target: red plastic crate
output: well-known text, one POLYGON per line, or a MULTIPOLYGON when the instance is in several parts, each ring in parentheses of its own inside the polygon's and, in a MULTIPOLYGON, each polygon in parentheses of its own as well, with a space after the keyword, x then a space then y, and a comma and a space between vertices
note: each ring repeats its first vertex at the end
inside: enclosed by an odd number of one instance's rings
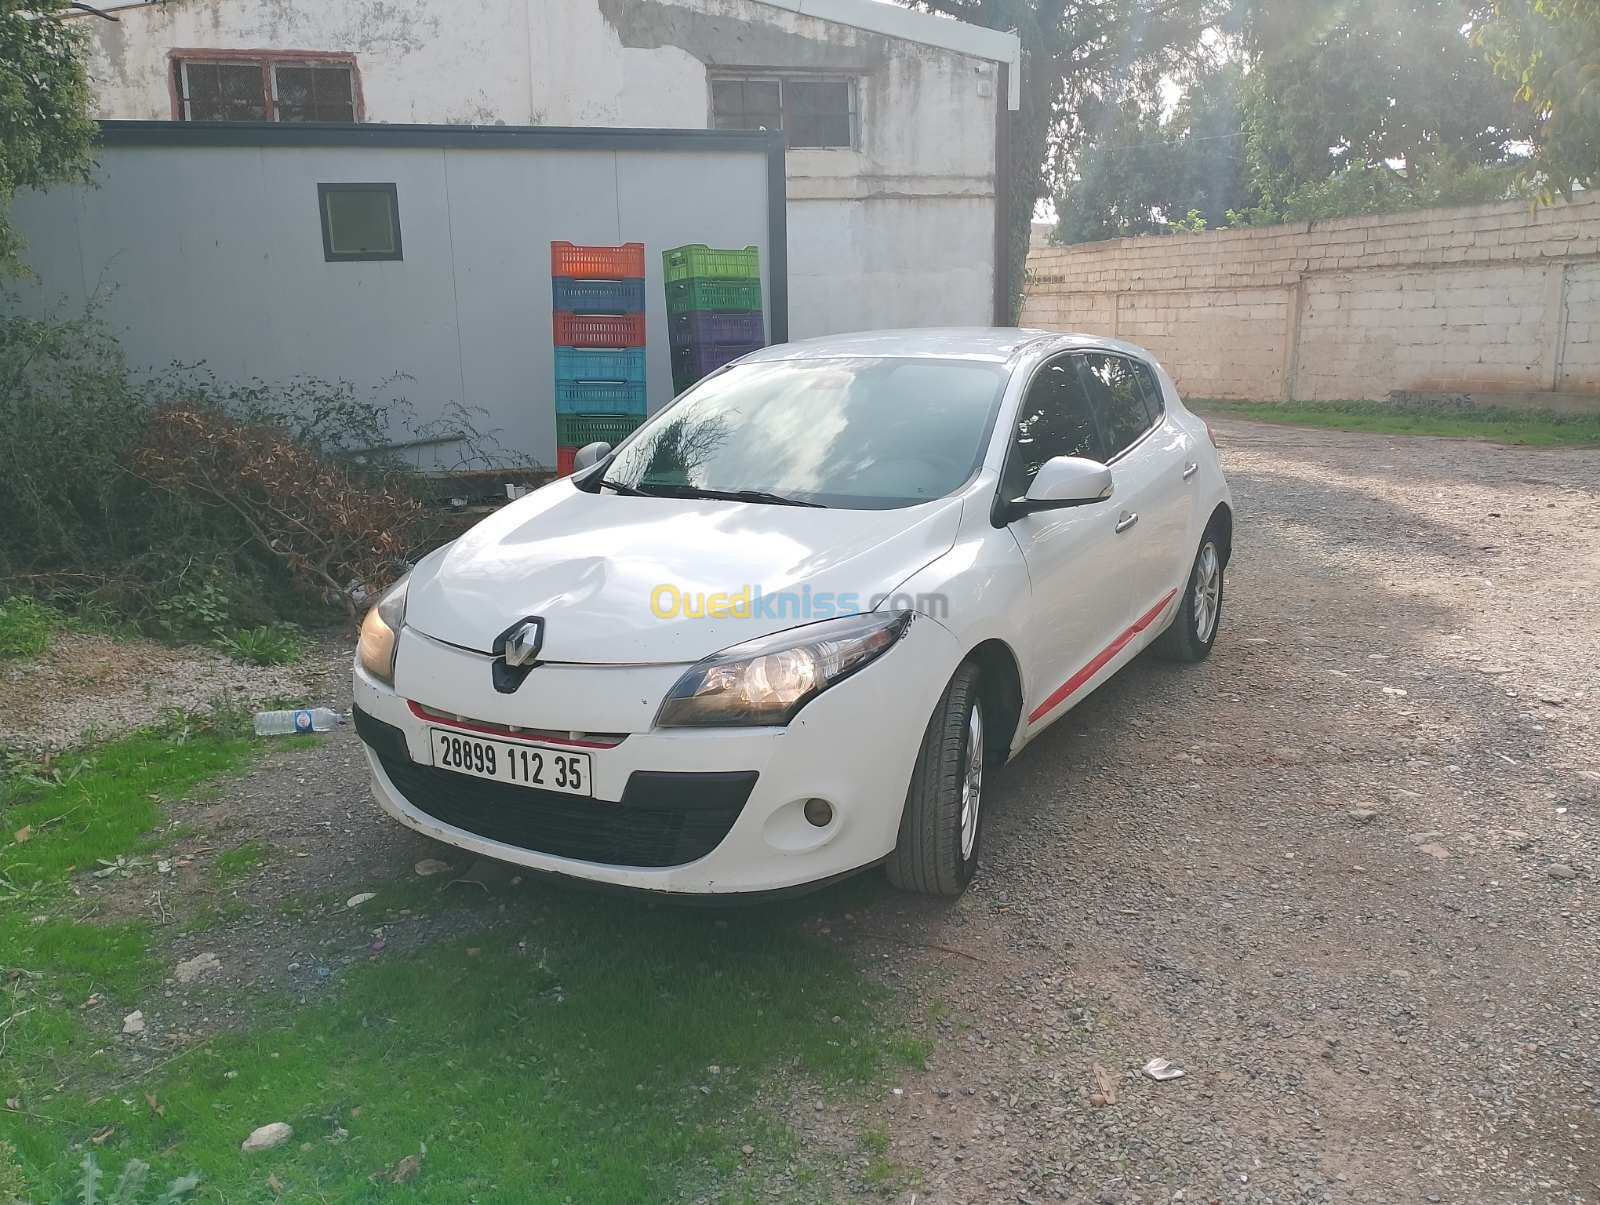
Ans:
POLYGON ((579 448, 570 446, 563 446, 557 448, 557 476, 563 477, 571 474, 574 470, 574 459, 579 448))
POLYGON ((610 315, 576 314, 556 311, 553 319, 554 345, 586 349, 645 347, 645 315, 641 313, 610 315))
POLYGON ((551 241, 552 276, 582 279, 616 279, 643 278, 644 272, 644 243, 627 243, 620 246, 584 246, 562 241, 551 241))

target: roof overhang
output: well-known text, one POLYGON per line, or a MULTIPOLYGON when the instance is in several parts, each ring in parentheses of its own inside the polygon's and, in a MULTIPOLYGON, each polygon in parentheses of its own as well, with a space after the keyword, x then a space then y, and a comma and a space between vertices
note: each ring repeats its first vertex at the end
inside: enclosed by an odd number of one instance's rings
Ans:
POLYGON ((937 15, 918 12, 877 0, 759 0, 764 4, 814 18, 1009 65, 1007 107, 1014 112, 1020 105, 1021 55, 1020 39, 1016 34, 993 30, 937 15))

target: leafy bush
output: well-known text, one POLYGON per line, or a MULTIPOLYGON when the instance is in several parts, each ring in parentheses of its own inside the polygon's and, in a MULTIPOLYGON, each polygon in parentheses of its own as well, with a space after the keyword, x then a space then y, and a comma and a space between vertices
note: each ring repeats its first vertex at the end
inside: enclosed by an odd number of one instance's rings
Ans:
POLYGON ((260 626, 231 633, 221 629, 216 632, 218 647, 235 659, 258 666, 290 665, 299 660, 304 650, 304 643, 297 628, 291 624, 280 623, 260 626))
MULTIPOLYGON (((351 593, 381 589, 402 564, 447 538, 438 518, 422 505, 424 478, 384 448, 384 441, 444 438, 465 465, 507 462, 504 452, 473 426, 474 415, 458 406, 434 424, 418 425, 404 402, 383 399, 390 380, 362 394, 350 383, 298 378, 285 383, 225 384, 199 366, 179 366, 146 381, 130 376, 115 341, 93 317, 66 321, 0 316, 0 512, 0 594, 28 594, 72 611, 88 611, 173 639, 213 640, 217 634, 352 612, 351 593)), ((246 642, 262 649, 274 641, 251 636, 246 642)))
POLYGON ((279 562, 293 588, 354 612, 352 592, 375 593, 397 574, 421 522, 422 506, 414 494, 382 482, 366 480, 346 463, 326 456, 277 427, 243 422, 216 411, 168 405, 153 412, 141 447, 134 454, 135 472, 149 483, 216 513, 219 525, 241 528, 259 552, 279 562))
POLYGON ((1387 214, 1434 208, 1488 203, 1532 196, 1529 187, 1521 178, 1517 166, 1489 166, 1441 161, 1417 183, 1385 164, 1357 162, 1321 180, 1298 186, 1278 206, 1266 202, 1247 211, 1229 211, 1230 224, 1237 226, 1387 214))

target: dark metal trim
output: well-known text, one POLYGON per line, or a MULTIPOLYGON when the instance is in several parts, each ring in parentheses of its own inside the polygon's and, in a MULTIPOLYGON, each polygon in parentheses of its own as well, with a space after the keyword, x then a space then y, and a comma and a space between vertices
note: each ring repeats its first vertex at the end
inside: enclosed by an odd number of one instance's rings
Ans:
POLYGON ((391 182, 318 183, 318 206, 325 260, 330 263, 343 262, 401 261, 404 257, 397 185, 391 182), (335 249, 327 200, 328 195, 340 193, 378 193, 388 196, 394 231, 394 246, 391 252, 340 252, 335 249))
POLYGON ((661 150, 691 148, 782 152, 782 134, 759 131, 567 127, 465 126, 423 124, 345 123, 193 122, 109 120, 100 122, 103 143, 110 146, 305 147, 345 147, 374 146, 390 148, 661 150))
POLYGON ((170 147, 215 148, 252 147, 431 149, 546 149, 620 151, 728 150, 765 153, 768 163, 769 316, 771 343, 787 342, 789 312, 787 246, 785 141, 782 132, 628 128, 476 126, 369 123, 195 122, 108 120, 100 122, 102 145, 113 147, 170 147))
POLYGON ((784 137, 781 132, 764 136, 775 139, 775 151, 769 152, 767 181, 768 193, 769 324, 771 344, 787 343, 789 337, 788 329, 789 319, 786 196, 787 179, 784 137))
POLYGON ((993 325, 1003 327, 1013 325, 1012 310, 1013 290, 1010 278, 1009 229, 1010 171, 1010 115, 1008 104, 1010 65, 1002 62, 998 67, 998 79, 996 91, 995 154, 995 177, 993 325))

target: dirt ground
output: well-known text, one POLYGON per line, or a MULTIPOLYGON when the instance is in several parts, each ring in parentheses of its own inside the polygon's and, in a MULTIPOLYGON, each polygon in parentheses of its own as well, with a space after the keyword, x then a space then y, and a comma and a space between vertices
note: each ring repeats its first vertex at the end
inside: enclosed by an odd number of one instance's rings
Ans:
POLYGON ((897 975, 944 1006, 933 1069, 891 1107, 892 1157, 918 1174, 918 1205, 952 1202, 1600 1202, 1600 724, 1600 454, 1217 423, 1239 518, 1222 635, 1212 659, 1196 669, 1140 660, 1022 754, 990 794, 982 881, 954 908, 893 897, 853 926, 865 948, 882 935, 966 952, 896 958, 897 975), (1139 1072, 1155 1056, 1185 1068, 1185 1078, 1158 1084, 1139 1072), (1111 1074, 1117 1103, 1092 1108, 1096 1063, 1111 1074))
MULTIPOLYGON (((1600 1202, 1600 748, 1600 454, 1216 423, 1239 514, 1221 638, 1210 662, 1185 668, 1142 659, 1052 729, 990 783, 982 878, 959 903, 934 903, 859 884, 815 895, 816 925, 927 1010, 937 1040, 927 1071, 903 1078, 881 1102, 793 1110, 807 1150, 845 1155, 846 1197, 873 1195, 855 1135, 882 1126, 900 1173, 888 1199, 920 1205, 966 1202, 1600 1202), (1139 1071, 1154 1056, 1184 1068, 1184 1078, 1157 1083, 1139 1071)), ((214 892, 222 919, 172 936, 172 962, 215 951, 222 968, 191 988, 174 980, 147 1008, 153 1050, 227 1024, 252 990, 308 997, 378 948, 402 950, 495 915, 494 890, 462 883, 377 929, 344 902, 434 856, 468 874, 470 861, 386 822, 367 797, 357 743, 347 729, 323 745, 274 758, 174 819, 188 831, 164 877, 85 883, 110 914, 163 911, 162 893, 214 892), (211 865, 220 849, 261 841, 275 853, 259 871, 220 889, 211 865), (280 907, 291 896, 313 901, 296 916, 280 907)))
POLYGON ((172 646, 149 640, 67 630, 56 633, 42 657, 0 665, 0 748, 30 753, 58 750, 155 724, 172 711, 195 712, 244 708, 274 700, 298 700, 326 692, 333 664, 324 656, 295 666, 259 667, 236 662, 217 650, 196 645, 172 646))

